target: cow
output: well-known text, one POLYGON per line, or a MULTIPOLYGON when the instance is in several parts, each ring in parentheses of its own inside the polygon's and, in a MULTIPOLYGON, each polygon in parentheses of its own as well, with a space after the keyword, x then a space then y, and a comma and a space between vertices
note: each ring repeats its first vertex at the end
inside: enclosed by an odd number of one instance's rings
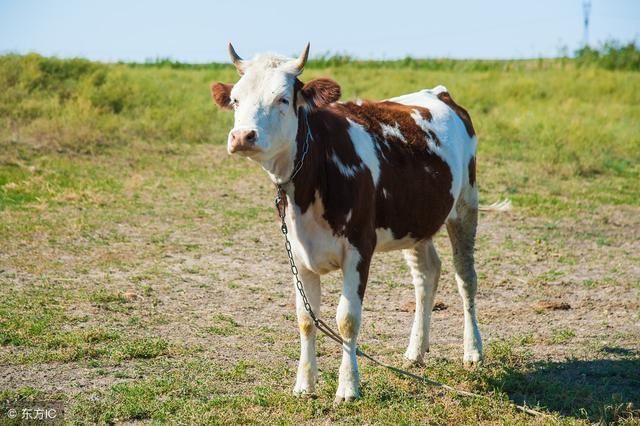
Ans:
MULTIPOLYGON (((422 364, 429 347, 430 320, 442 264, 431 239, 442 226, 446 227, 452 247, 455 278, 464 308, 463 362, 468 366, 480 363, 482 356, 482 342, 477 320, 475 300, 477 281, 474 265, 474 247, 478 214, 478 191, 476 185, 476 135, 469 113, 455 102, 445 87, 439 86, 377 102, 370 101, 340 102, 341 87, 332 79, 320 78, 304 83, 299 79, 308 57, 309 43, 295 59, 269 54, 258 55, 252 60, 243 60, 229 43, 229 55, 241 78, 235 84, 213 83, 211 88, 213 100, 220 108, 233 110, 235 122, 227 141, 228 153, 248 158, 262 166, 272 182, 286 193, 286 224, 303 288, 314 312, 320 312, 321 295, 320 276, 340 268, 343 275, 342 291, 336 313, 337 327, 344 343, 335 403, 357 399, 360 395, 356 343, 361 323, 363 301, 372 257, 375 251, 402 250, 411 273, 416 299, 415 315, 405 356, 411 363, 422 364)), ((315 339, 316 329, 300 295, 296 291, 296 307, 300 338, 300 356, 294 393, 298 395, 314 395, 318 374, 315 339)))

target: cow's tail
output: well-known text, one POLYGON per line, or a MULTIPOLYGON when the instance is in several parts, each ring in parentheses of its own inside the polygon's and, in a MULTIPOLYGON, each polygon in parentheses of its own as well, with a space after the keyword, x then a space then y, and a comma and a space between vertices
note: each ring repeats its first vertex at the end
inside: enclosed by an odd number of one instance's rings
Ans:
POLYGON ((506 212, 512 210, 512 204, 510 199, 506 199, 494 202, 493 204, 482 206, 484 205, 480 205, 479 210, 487 212, 506 212))

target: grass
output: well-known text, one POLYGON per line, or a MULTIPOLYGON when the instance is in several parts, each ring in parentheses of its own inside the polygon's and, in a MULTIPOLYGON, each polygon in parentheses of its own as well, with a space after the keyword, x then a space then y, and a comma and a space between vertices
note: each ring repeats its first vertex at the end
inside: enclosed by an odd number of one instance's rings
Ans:
MULTIPOLYGON (((480 321, 488 336, 484 368, 466 372, 459 362, 459 335, 451 343, 447 337, 459 332, 457 299, 447 300, 446 309, 434 315, 435 333, 436 342, 425 366, 413 372, 492 397, 489 401, 463 398, 412 383, 362 362, 363 398, 354 404, 332 407, 339 356, 332 342, 319 338, 321 373, 317 400, 299 399, 290 395, 298 352, 293 298, 271 202, 272 188, 259 168, 225 154, 223 145, 233 117, 214 108, 207 89, 211 81, 235 82, 235 70, 223 65, 190 66, 162 61, 152 64, 104 64, 78 60, 9 55, 0 57, 0 294, 0 377, 0 400, 21 401, 47 398, 64 400, 73 423, 102 423, 139 421, 193 423, 354 423, 445 424, 502 423, 579 424, 593 422, 638 424, 640 337, 622 326, 582 332, 617 315, 633 317, 639 280, 633 265, 640 261, 630 239, 640 204, 640 74, 567 59, 531 61, 439 61, 352 62, 345 58, 323 58, 310 64, 303 79, 329 75, 342 85, 345 100, 357 97, 379 99, 445 83, 457 101, 470 110, 479 138, 478 180, 483 200, 511 197, 516 211, 498 227, 483 228, 479 236, 478 269, 486 293, 505 287, 521 289, 495 312, 483 302, 480 321), (571 312, 532 310, 534 300, 570 296, 571 312), (536 406, 550 417, 533 419, 513 409, 512 402, 536 406), (583 302, 599 298, 607 313, 583 302), (580 319, 560 317, 582 308, 580 319), (525 319, 517 329, 499 328, 525 319), (519 315, 508 322, 503 316, 513 311, 519 315), (75 380, 92 385, 75 388, 75 380), (43 380, 41 371, 56 373, 43 380)), ((400 364, 406 329, 411 313, 387 314, 378 308, 409 293, 406 265, 387 257, 371 277, 371 303, 365 306, 364 345, 393 364, 400 364)), ((340 293, 337 279, 329 276, 325 292, 329 301, 340 293)), ((442 279, 453 282, 451 267, 445 260, 442 279)), ((445 297, 455 297, 455 288, 442 284, 445 297)), ((333 316, 330 306, 321 316, 333 316)))
POLYGON ((561 344, 566 343, 573 339, 576 335, 575 331, 569 328, 563 328, 557 329, 552 331, 551 341, 555 344, 561 344))
POLYGON ((236 330, 240 325, 232 318, 225 315, 219 314, 214 317, 213 321, 213 325, 207 328, 207 332, 216 335, 223 336, 227 336, 235 334, 238 334, 238 330, 236 330))

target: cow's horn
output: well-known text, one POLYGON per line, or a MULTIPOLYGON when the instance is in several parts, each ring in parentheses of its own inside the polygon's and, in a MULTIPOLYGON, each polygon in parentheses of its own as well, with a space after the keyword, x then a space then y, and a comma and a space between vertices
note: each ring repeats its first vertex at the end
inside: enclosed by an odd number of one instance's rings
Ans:
POLYGON ((308 41, 300 56, 296 61, 295 65, 295 69, 298 73, 302 72, 303 69, 307 61, 309 53, 310 45, 308 41))
POLYGON ((231 43, 229 43, 228 46, 228 52, 232 62, 236 68, 239 74, 242 75, 244 71, 243 69, 244 67, 244 62, 242 58, 238 55, 231 43))

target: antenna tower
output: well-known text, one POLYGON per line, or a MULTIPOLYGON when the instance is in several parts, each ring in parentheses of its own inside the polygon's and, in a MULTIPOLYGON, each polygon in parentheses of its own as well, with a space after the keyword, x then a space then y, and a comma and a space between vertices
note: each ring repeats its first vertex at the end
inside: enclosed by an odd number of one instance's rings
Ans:
POLYGON ((583 47, 588 47, 589 43, 589 23, 591 8, 591 0, 583 0, 583 14, 584 24, 583 43, 583 47))

